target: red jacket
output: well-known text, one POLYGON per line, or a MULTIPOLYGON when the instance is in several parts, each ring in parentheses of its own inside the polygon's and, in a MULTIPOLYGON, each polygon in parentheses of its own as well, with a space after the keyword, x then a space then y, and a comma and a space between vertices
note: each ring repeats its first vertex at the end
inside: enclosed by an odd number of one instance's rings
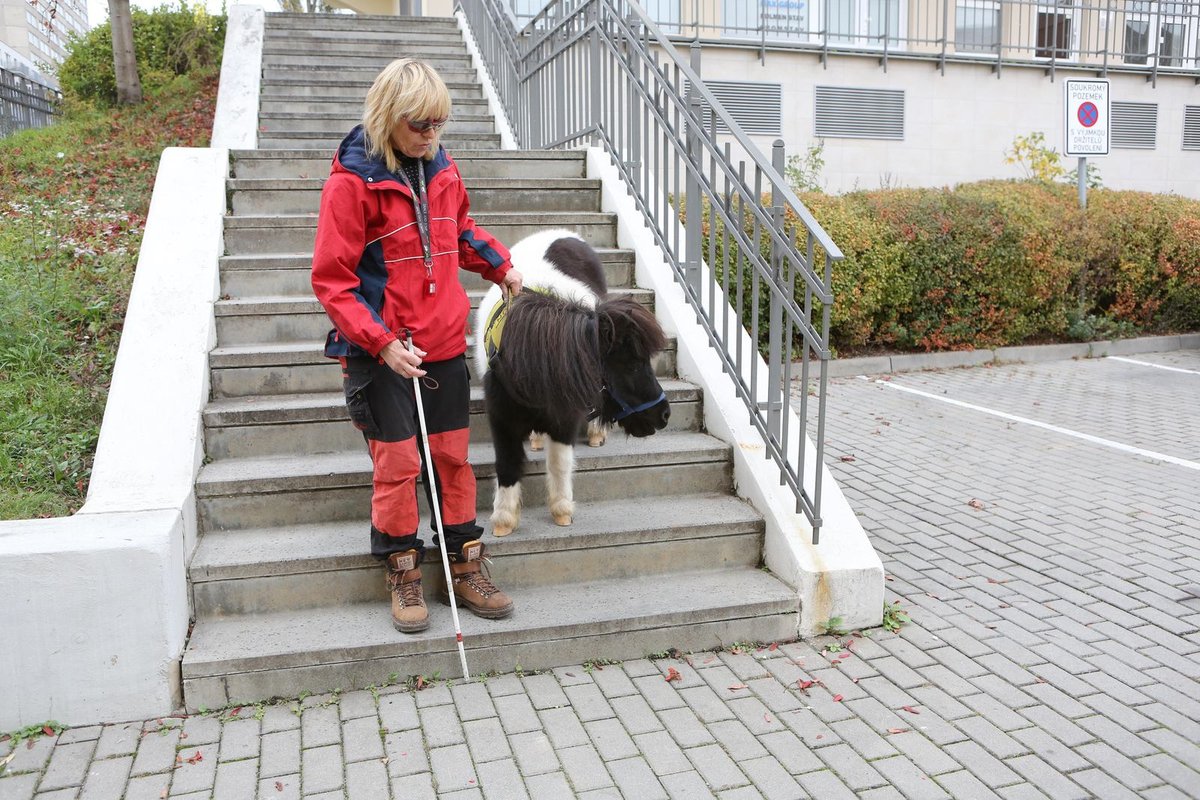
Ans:
POLYGON ((430 208, 434 293, 427 292, 427 277, 411 191, 380 161, 367 157, 361 124, 350 132, 339 147, 321 197, 312 268, 312 288, 334 326, 327 338, 324 354, 332 358, 373 355, 409 330, 416 346, 427 352, 426 360, 441 361, 458 356, 466 350, 465 331, 470 308, 468 298, 458 279, 459 267, 474 272, 499 285, 511 267, 509 250, 470 218, 467 192, 456 165, 441 147, 435 158, 424 163, 430 208))

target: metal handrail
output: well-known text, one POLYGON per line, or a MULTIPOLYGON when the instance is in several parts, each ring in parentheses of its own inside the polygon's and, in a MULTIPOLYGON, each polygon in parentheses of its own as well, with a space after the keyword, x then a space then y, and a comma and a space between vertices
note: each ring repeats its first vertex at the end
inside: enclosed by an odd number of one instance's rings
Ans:
POLYGON ((56 121, 61 114, 59 107, 62 97, 59 91, 19 73, 0 68, 0 137, 22 130, 47 126, 56 121))
MULTIPOLYGON (((761 153, 700 77, 700 47, 692 46, 687 60, 634 0, 554 0, 513 35, 518 58, 510 47, 492 44, 480 49, 494 80, 507 84, 509 75, 516 75, 516 89, 498 91, 519 143, 530 149, 594 144, 606 149, 626 181, 657 242, 765 442, 765 454, 779 464, 781 483, 789 486, 812 527, 814 544, 819 537, 830 316, 832 264, 843 254, 787 184, 782 143, 778 141, 770 159, 761 153), (807 453, 809 392, 801 392, 796 426, 788 413, 795 350, 802 384, 817 381, 815 455, 807 453), (765 352, 765 376, 758 357, 760 344, 765 352), (806 487, 806 457, 814 476, 806 487)), ((476 41, 490 42, 506 30, 499 0, 458 0, 476 41)))

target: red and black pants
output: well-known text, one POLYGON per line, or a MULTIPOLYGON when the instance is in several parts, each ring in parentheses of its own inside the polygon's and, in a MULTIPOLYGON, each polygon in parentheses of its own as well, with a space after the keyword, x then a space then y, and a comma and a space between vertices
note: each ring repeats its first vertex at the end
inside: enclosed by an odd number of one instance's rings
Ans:
MULTIPOLYGON (((431 510, 430 472, 440 503, 444 533, 442 540, 452 553, 459 552, 464 543, 481 537, 484 531, 476 522, 476 480, 468 458, 469 426, 469 374, 464 356, 420 365, 428 374, 419 379, 433 467, 425 464, 412 378, 404 378, 373 358, 349 358, 342 360, 345 396, 351 421, 364 434, 373 464, 373 488, 371 508, 371 553, 379 559, 414 548, 421 552, 425 545, 418 535, 419 520, 416 489, 418 475, 422 475, 431 510)), ((430 519, 434 546, 439 546, 439 538, 434 519, 430 519)))

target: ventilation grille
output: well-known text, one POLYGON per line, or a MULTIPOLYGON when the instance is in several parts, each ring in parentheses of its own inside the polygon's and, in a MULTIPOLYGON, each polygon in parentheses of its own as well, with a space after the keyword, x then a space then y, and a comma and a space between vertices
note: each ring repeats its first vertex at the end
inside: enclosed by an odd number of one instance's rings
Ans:
POLYGON ((1156 149, 1157 118, 1157 103, 1121 102, 1114 101, 1111 105, 1111 143, 1114 148, 1137 149, 1156 149))
MULTIPOLYGON (((729 81, 706 81, 705 85, 743 130, 746 134, 769 135, 782 135, 781 106, 781 84, 775 84, 729 81)), ((717 134, 728 134, 729 130, 717 119, 717 134)), ((707 108, 703 108, 707 120, 707 108)))
POLYGON ((816 86, 815 91, 815 133, 818 137, 903 140, 904 130, 905 98, 903 90, 868 89, 816 86))
POLYGON ((1185 106, 1183 141, 1182 149, 1200 151, 1200 106, 1185 106))

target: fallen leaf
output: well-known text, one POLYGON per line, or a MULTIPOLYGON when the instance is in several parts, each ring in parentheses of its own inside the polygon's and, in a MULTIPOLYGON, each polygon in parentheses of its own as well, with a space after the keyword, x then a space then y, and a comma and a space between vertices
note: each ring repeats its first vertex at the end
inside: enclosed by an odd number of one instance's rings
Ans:
POLYGON ((274 785, 277 792, 282 792, 284 789, 284 784, 280 781, 276 781, 274 785))
POLYGON ((682 676, 675 668, 671 667, 668 671, 664 678, 667 682, 681 680, 682 676))
POLYGON ((763 718, 766 723, 770 724, 773 722, 769 714, 765 713, 764 712, 763 718))
POLYGON ((966 504, 974 509, 978 510, 982 510, 985 508, 984 504, 980 501, 973 498, 966 504))
POLYGON ((852 462, 857 461, 855 457, 851 455, 845 455, 840 457, 841 462, 852 462))
POLYGON ((898 734, 907 732, 911 729, 905 728, 888 728, 887 731, 890 734, 898 734))
POLYGON ((770 651, 774 651, 778 649, 778 644, 777 642, 773 642, 766 648, 770 651))
POLYGON ((817 740, 823 739, 825 737, 821 734, 818 734, 813 737, 817 740))
POLYGON ((47 736, 54 736, 55 734, 54 729, 48 724, 43 726, 42 731, 47 736))
POLYGON ((730 686, 727 688, 731 691, 743 690, 748 688, 746 684, 741 683, 737 683, 730 686))
POLYGON ((564 674, 568 677, 572 677, 572 678, 576 677, 575 673, 567 672, 564 674))
POLYGON ((802 690, 807 690, 818 682, 814 680, 798 680, 797 682, 798 688, 802 690))
POLYGON ((852 653, 843 653, 837 656, 838 660, 843 660, 851 657, 852 653))
POLYGON ((1003 584, 1008 582, 1008 579, 1002 579, 988 578, 987 581, 990 584, 1003 584))
POLYGON ((832 698, 834 702, 840 702, 844 699, 842 694, 835 694, 832 698))
POLYGON ((198 750, 190 757, 186 759, 187 763, 193 764, 193 765, 203 760, 202 752, 198 750))
POLYGON ((168 790, 169 789, 165 788, 161 791, 160 796, 160 798, 163 800, 168 797, 168 790))
POLYGON ((921 712, 913 706, 909 705, 904 705, 906 706, 902 706, 902 710, 906 711, 912 714, 918 714, 921 712))

